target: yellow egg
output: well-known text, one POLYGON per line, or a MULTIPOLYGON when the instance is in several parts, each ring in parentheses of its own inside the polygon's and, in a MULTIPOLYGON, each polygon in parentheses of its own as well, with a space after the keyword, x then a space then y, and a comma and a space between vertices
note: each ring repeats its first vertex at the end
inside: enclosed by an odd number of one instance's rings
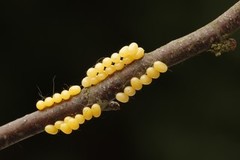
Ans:
POLYGON ((73 85, 75 86, 71 86, 69 89, 69 92, 71 96, 73 96, 78 94, 82 91, 81 90, 80 86, 76 85, 73 85))
POLYGON ((134 96, 136 94, 136 90, 132 87, 130 86, 128 86, 124 88, 124 93, 129 96, 134 96))
POLYGON ((144 49, 140 47, 139 46, 138 51, 135 56, 134 58, 137 59, 139 59, 143 57, 144 55, 144 49))
POLYGON ((63 90, 61 93, 61 95, 62 99, 67 100, 70 98, 70 94, 68 90, 63 90))
POLYGON ((40 100, 36 103, 36 106, 38 110, 42 110, 46 107, 44 101, 40 100))
POLYGON ((147 85, 151 84, 152 80, 152 78, 151 78, 144 74, 144 76, 143 74, 140 78, 140 80, 143 85, 147 85))
POLYGON ((47 97, 44 101, 45 106, 47 107, 51 107, 54 103, 54 101, 52 97, 47 97))
POLYGON ((85 121, 85 119, 82 114, 78 114, 76 115, 75 116, 76 121, 77 120, 79 124, 83 124, 85 121))
POLYGON ((60 125, 65 122, 61 121, 56 121, 54 124, 54 126, 58 129, 60 129, 60 125))
POLYGON ((61 94, 57 93, 56 92, 53 96, 53 101, 56 103, 60 103, 62 100, 61 94))
POLYGON ((132 57, 127 57, 123 58, 122 62, 127 65, 128 64, 132 63, 134 60, 132 57))
POLYGON ((142 83, 141 82, 137 77, 133 77, 130 81, 131 86, 136 90, 141 90, 142 88, 142 83))
POLYGON ((126 103, 129 101, 129 96, 127 94, 120 92, 118 93, 117 93, 115 97, 119 102, 126 103))
POLYGON ((70 116, 68 116, 64 118, 64 123, 66 123, 71 119, 73 118, 70 116))
POLYGON ((73 118, 72 118, 67 121, 69 122, 66 122, 69 127, 74 130, 77 130, 79 128, 79 124, 77 120, 73 118))
POLYGON ((72 133, 72 129, 69 127, 67 123, 63 123, 60 125, 60 129, 63 133, 68 134, 72 133))
POLYGON ((159 78, 160 74, 155 68, 151 67, 149 67, 148 69, 147 67, 146 73, 148 77, 155 79, 159 78))
POLYGON ((104 72, 100 73, 99 73, 96 78, 97 78, 99 82, 105 80, 106 79, 108 75, 104 72))
POLYGON ((92 113, 91 108, 88 107, 84 107, 82 113, 83 113, 83 117, 86 119, 84 120, 88 120, 92 119, 92 115, 93 117, 92 113))
POLYGON ((108 67, 112 65, 112 59, 108 57, 107 57, 103 59, 102 63, 104 67, 108 67))
POLYGON ((164 63, 160 61, 156 61, 156 63, 155 61, 153 67, 159 72, 164 73, 168 70, 168 66, 164 63))
POLYGON ((107 67, 105 70, 105 74, 106 73, 109 75, 113 74, 116 70, 117 69, 113 66, 109 66, 111 67, 107 67))
POLYGON ((128 46, 125 46, 121 48, 119 52, 120 57, 128 57, 129 55, 128 46))
POLYGON ((95 77, 96 76, 98 71, 97 70, 96 68, 89 68, 87 71, 87 76, 90 77, 95 77))
POLYGON ((81 83, 83 87, 90 87, 91 86, 91 82, 89 77, 84 77, 86 78, 83 78, 81 83))
POLYGON ((122 70, 124 67, 124 63, 123 62, 119 62, 119 63, 114 64, 116 70, 122 70))
POLYGON ((103 72, 104 68, 104 65, 103 64, 99 62, 99 64, 98 62, 95 66, 95 68, 99 73, 103 72))
POLYGON ((90 83, 93 85, 95 85, 99 83, 99 79, 98 81, 97 77, 91 77, 90 79, 90 83))
POLYGON ((101 108, 99 104, 93 104, 91 108, 92 114, 93 116, 97 118, 98 117, 101 115, 101 108))
POLYGON ((129 53, 131 57, 135 57, 135 55, 136 55, 138 51, 138 47, 137 43, 134 43, 134 42, 130 44, 128 49, 129 51, 129 53))
POLYGON ((111 58, 112 62, 116 63, 120 62, 120 58, 121 58, 119 54, 117 53, 113 53, 111 56, 111 58))
POLYGON ((45 131, 49 134, 56 135, 58 133, 58 129, 53 125, 49 125, 45 126, 45 131))

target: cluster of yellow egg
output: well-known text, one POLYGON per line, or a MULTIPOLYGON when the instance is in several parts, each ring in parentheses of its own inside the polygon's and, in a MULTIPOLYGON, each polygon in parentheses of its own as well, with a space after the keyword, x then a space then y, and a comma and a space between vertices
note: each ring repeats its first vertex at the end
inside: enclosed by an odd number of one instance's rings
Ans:
POLYGON ((84 107, 82 111, 82 114, 77 114, 73 117, 69 116, 65 117, 63 121, 57 121, 53 124, 55 125, 50 124, 46 126, 45 125, 45 130, 48 134, 52 134, 53 135, 57 134, 60 129, 63 133, 68 134, 72 133, 72 130, 76 130, 79 129, 80 125, 84 123, 86 119, 87 120, 91 120, 94 116, 96 118, 100 116, 101 114, 101 108, 99 104, 96 103, 92 105, 90 109, 90 107, 84 107))
MULTIPOLYGON (((136 60, 141 59, 144 55, 144 50, 135 43, 131 43, 129 46, 125 46, 120 49, 119 53, 114 53, 109 57, 104 58, 101 62, 97 63, 94 67, 88 69, 86 73, 86 77, 82 79, 82 87, 89 87, 97 84, 106 79, 110 75, 117 71, 121 70, 127 65, 131 63, 136 60)), ((80 125, 84 123, 86 119, 89 120, 93 117, 99 117, 101 114, 101 108, 99 104, 95 103, 91 107, 84 107, 81 114, 77 114, 73 117, 69 116, 65 117, 64 120, 60 120, 55 122, 54 124, 50 124, 44 127, 46 132, 53 135, 57 134, 59 130, 66 134, 72 133, 72 130, 76 130, 79 129, 80 125)), ((134 77, 130 80, 130 86, 125 87, 123 92, 116 93, 116 99, 121 102, 125 103, 129 101, 129 97, 135 95, 137 90, 141 90, 143 85, 149 85, 152 81, 152 79, 157 79, 160 75, 160 73, 166 72, 168 68, 167 65, 160 61, 156 61, 153 65, 146 70, 146 74, 142 75, 140 78, 134 77)), ((78 95, 81 91, 81 87, 77 85, 69 87, 69 90, 64 90, 60 93, 55 93, 52 97, 48 97, 44 100, 39 100, 36 104, 37 109, 42 110, 49 107, 52 107, 53 105, 69 99, 73 96, 78 95)))
POLYGON ((36 106, 38 110, 42 110, 46 108, 52 107, 54 104, 55 103, 59 103, 65 100, 67 100, 71 98, 71 97, 76 95, 80 93, 81 91, 81 87, 77 85, 76 85, 69 87, 69 90, 64 90, 60 93, 55 93, 52 97, 48 97, 43 100, 39 100, 36 104, 36 106))
POLYGON ((152 80, 152 79, 156 79, 159 78, 160 74, 160 73, 164 73, 166 72, 168 68, 166 64, 160 61, 155 61, 152 67, 147 68, 146 73, 139 78, 135 77, 131 78, 130 83, 131 86, 128 86, 124 88, 123 92, 121 92, 117 93, 115 97, 119 102, 126 103, 129 101, 129 96, 133 96, 136 94, 136 90, 141 90, 143 85, 147 85, 151 84, 152 80))
POLYGON ((87 75, 86 77, 82 79, 82 86, 85 87, 89 87, 93 85, 95 85, 106 79, 108 76, 112 74, 116 71, 121 70, 123 69, 125 65, 127 65, 131 63, 135 60, 142 58, 144 56, 144 52, 143 48, 139 47, 138 46, 136 43, 132 43, 128 46, 125 46, 120 49, 119 53, 114 53, 110 56, 112 57, 107 57, 102 60, 103 61, 98 63, 93 67, 88 69, 86 73, 87 75))

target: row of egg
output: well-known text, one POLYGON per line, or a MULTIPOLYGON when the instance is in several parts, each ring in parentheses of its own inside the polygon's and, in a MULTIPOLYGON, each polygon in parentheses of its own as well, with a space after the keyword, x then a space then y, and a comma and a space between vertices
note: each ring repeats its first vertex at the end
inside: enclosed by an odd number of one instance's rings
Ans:
POLYGON ((130 82, 130 86, 125 87, 123 91, 116 94, 115 97, 119 102, 126 103, 129 101, 129 96, 133 96, 136 94, 136 90, 141 90, 143 85, 147 85, 151 84, 152 80, 152 79, 156 79, 159 78, 160 74, 160 73, 164 73, 166 72, 168 68, 166 64, 160 61, 155 61, 152 67, 147 68, 146 73, 139 78, 135 77, 131 78, 130 82))
POLYGON ((119 53, 114 53, 110 56, 112 57, 107 57, 102 60, 103 61, 98 63, 93 67, 88 69, 86 73, 87 75, 86 77, 82 79, 82 86, 85 87, 89 87, 93 85, 95 85, 106 79, 108 76, 112 74, 116 71, 121 70, 123 69, 125 65, 127 65, 131 63, 135 60, 142 58, 144 56, 144 52, 143 48, 139 47, 138 46, 136 43, 132 43, 128 46, 125 46, 120 49, 119 53))
POLYGON ((80 125, 84 123, 86 119, 87 120, 91 120, 93 117, 98 118, 101 114, 101 108, 99 104, 96 103, 92 105, 90 109, 90 107, 84 107, 82 111, 82 114, 77 114, 73 117, 69 116, 65 117, 63 121, 57 121, 53 124, 55 125, 50 124, 45 126, 45 132, 46 132, 53 135, 57 134, 60 129, 63 133, 68 134, 72 133, 73 130, 75 130, 79 129, 80 125))
POLYGON ((48 97, 43 100, 39 100, 36 104, 36 106, 38 110, 42 110, 46 108, 52 107, 55 103, 59 103, 63 101, 63 100, 67 100, 71 98, 73 96, 80 94, 81 90, 81 87, 77 85, 76 85, 69 87, 69 90, 64 90, 60 93, 55 93, 52 97, 48 97))

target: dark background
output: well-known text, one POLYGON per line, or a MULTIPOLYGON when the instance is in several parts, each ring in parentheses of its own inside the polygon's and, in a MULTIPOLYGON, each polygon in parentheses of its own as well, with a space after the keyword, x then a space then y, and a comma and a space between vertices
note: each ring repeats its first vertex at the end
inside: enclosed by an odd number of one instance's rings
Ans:
MULTIPOLYGON (((99 58, 110 55, 122 47, 134 41, 144 48, 147 53, 175 39, 191 32, 206 24, 218 16, 238 0, 181 0, 162 1, 158 0, 132 1, 72 1, 62 0, 56 1, 32 0, 8 0, 0 2, 0 23, 1 27, 0 36, 0 70, 0 86, 1 90, 0 121, 1 125, 35 111, 35 102, 40 99, 38 86, 44 96, 50 96, 54 92, 59 92, 68 85, 79 84, 84 76, 87 69, 96 63, 99 58), (53 91, 53 79, 55 75, 55 91, 53 91)), ((146 87, 135 95, 129 103, 121 105, 122 109, 117 112, 106 112, 98 119, 91 120, 83 125, 80 130, 68 135, 59 134, 55 137, 42 133, 12 146, 0 152, 0 160, 35 160, 50 159, 54 160, 77 159, 82 160, 103 159, 120 160, 124 159, 155 160, 236 160, 240 158, 240 48, 235 51, 216 58, 213 54, 207 53, 202 54, 171 68, 169 72, 163 75, 151 85, 146 87)), ((233 37, 240 40, 238 31, 233 37)))

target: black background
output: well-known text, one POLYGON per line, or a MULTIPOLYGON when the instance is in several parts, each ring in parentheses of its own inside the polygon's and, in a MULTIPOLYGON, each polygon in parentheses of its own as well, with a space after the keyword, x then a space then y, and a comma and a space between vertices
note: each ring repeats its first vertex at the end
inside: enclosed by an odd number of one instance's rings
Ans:
MULTIPOLYGON (((134 41, 144 48, 147 53, 175 39, 191 32, 206 24, 221 14, 237 1, 233 0, 203 0, 199 1, 181 0, 162 1, 158 0, 132 1, 93 1, 61 0, 57 1, 31 0, 9 0, 0 2, 0 23, 1 27, 0 36, 0 77, 1 98, 0 113, 0 126, 36 110, 35 105, 36 101, 40 99, 38 86, 44 96, 50 96, 54 92, 58 92, 70 85, 80 83, 87 69, 96 63, 99 58, 110 55, 122 47, 134 41), (56 75, 54 86, 53 92, 53 80, 56 75)), ((175 160, 179 159, 190 160, 234 160, 240 158, 240 61, 239 48, 235 51, 216 58, 213 54, 207 53, 202 54, 171 68, 169 72, 163 75, 151 85, 146 87, 135 95, 129 103, 121 105, 122 109, 117 112, 104 112, 101 117, 90 121, 81 126, 80 130, 68 135, 59 134, 55 136, 51 136, 44 133, 40 134, 0 151, 0 160, 14 160, 18 159, 29 160, 51 159, 55 160, 76 159, 82 160, 101 159, 128 159, 175 160)), ((240 40, 239 32, 232 37, 240 40)))

